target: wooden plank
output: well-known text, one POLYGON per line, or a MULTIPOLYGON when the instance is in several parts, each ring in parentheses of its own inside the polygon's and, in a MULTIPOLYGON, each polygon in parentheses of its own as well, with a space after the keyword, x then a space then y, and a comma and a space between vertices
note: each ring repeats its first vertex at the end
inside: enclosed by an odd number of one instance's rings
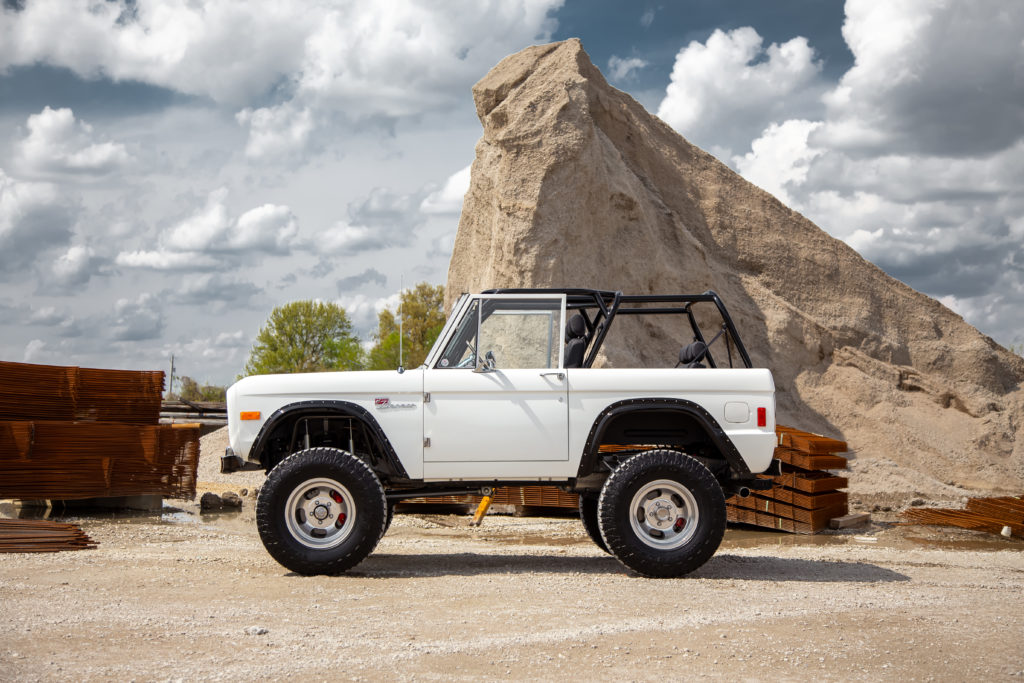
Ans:
POLYGON ((811 455, 792 448, 782 447, 777 447, 774 452, 774 457, 784 463, 807 470, 826 470, 847 469, 848 462, 845 457, 836 455, 811 455))
POLYGON ((802 451, 809 454, 828 454, 845 452, 849 449, 846 442, 789 427, 778 425, 776 429, 779 445, 802 451))
POLYGON ((727 509, 727 517, 729 521, 800 534, 812 534, 824 528, 824 523, 816 528, 811 524, 795 520, 778 517, 769 514, 748 509, 735 507, 730 505, 727 509))
POLYGON ((829 491, 821 493, 805 493, 783 487, 776 487, 768 491, 758 491, 755 495, 769 498, 810 510, 821 509, 841 504, 848 504, 848 494, 844 491, 829 491))
POLYGON ((749 509, 779 517, 808 523, 823 528, 830 519, 844 515, 849 512, 845 502, 816 510, 808 510, 775 500, 751 496, 746 498, 733 497, 727 500, 727 504, 740 508, 749 509))
POLYGON ((848 486, 848 479, 825 472, 790 471, 771 477, 776 486, 781 486, 807 493, 818 493, 838 490, 848 486))
POLYGON ((833 529, 837 529, 850 528, 864 525, 870 521, 870 514, 866 513, 855 513, 831 519, 828 526, 833 529))

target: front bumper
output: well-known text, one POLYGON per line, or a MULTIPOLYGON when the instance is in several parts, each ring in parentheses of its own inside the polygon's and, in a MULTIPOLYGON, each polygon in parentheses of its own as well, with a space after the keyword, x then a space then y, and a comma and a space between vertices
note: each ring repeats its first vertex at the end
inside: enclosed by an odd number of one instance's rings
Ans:
POLYGON ((220 473, 231 473, 239 471, 251 471, 264 469, 260 464, 244 460, 234 453, 229 446, 225 451, 225 455, 221 456, 220 473))

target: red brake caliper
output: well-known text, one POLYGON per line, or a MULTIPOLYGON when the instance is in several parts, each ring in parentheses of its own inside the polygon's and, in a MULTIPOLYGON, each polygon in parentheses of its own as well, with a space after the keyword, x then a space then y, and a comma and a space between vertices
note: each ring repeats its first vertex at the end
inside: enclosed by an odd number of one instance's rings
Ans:
MULTIPOLYGON (((329 495, 336 503, 341 504, 343 500, 342 496, 337 491, 331 490, 329 495)), ((347 515, 343 512, 338 514, 335 526, 339 528, 344 524, 347 515)))
POLYGON ((678 533, 684 526, 686 520, 682 517, 678 517, 673 526, 673 530, 678 533))

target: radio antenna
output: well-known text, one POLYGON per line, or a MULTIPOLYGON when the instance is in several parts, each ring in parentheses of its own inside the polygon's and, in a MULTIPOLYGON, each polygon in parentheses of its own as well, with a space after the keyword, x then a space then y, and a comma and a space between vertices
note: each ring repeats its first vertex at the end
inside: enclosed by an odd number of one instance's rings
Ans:
POLYGON ((398 371, 400 374, 404 372, 403 361, 403 324, 402 301, 402 294, 404 290, 404 274, 400 276, 400 295, 398 311, 399 319, 399 338, 400 354, 398 371))

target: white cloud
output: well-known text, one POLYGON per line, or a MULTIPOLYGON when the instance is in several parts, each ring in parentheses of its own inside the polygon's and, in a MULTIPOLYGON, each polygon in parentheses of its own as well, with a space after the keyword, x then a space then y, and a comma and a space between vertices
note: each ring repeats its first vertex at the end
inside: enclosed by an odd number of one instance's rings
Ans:
POLYGON ((26 345, 23 356, 23 362, 36 362, 39 358, 39 357, 46 348, 46 342, 40 339, 33 339, 26 345))
POLYGON ((229 103, 243 103, 268 92, 282 77, 300 67, 305 39, 317 28, 319 11, 298 11, 294 5, 266 0, 210 0, 204 3, 169 0, 94 2, 90 0, 32 0, 19 12, 0 12, 0 68, 38 63, 68 68, 83 78, 107 77, 114 80, 133 80, 229 103))
POLYGON ((219 273, 205 273, 192 276, 184 280, 176 290, 163 292, 160 297, 170 303, 179 305, 212 307, 216 310, 223 310, 228 306, 234 307, 247 306, 252 298, 262 294, 263 290, 251 282, 242 280, 219 273))
POLYGON ((334 226, 316 235, 316 248, 320 253, 339 254, 351 254, 402 245, 410 242, 415 230, 424 220, 424 215, 420 210, 424 200, 422 192, 410 194, 399 194, 385 188, 374 188, 363 202, 351 203, 348 208, 348 220, 339 221, 334 226))
POLYGON ((824 84, 810 44, 798 37, 766 50, 752 28, 713 34, 704 45, 692 42, 678 53, 670 86, 658 113, 693 141, 729 160, 747 179, 763 187, 899 279, 933 296, 948 297, 969 322, 1006 341, 1022 336, 1018 312, 1024 308, 1024 108, 1024 89, 1018 87, 1024 56, 1024 4, 966 0, 876 2, 848 0, 843 32, 856 62, 835 84, 824 84))
POLYGON ((623 58, 614 55, 608 60, 609 79, 617 83, 628 79, 637 71, 647 66, 648 62, 637 57, 623 58))
POLYGON ((1021 66, 1024 62, 1024 3, 995 0, 966 0, 878 2, 871 0, 848 0, 843 34, 857 61, 825 99, 828 105, 828 124, 818 133, 823 144, 838 149, 922 153, 945 156, 988 154, 1005 148, 1021 137, 1024 118, 1024 88, 1021 81, 1021 66))
POLYGON ((774 43, 765 48, 761 36, 751 27, 742 27, 729 32, 715 30, 704 44, 694 41, 678 52, 665 97, 658 108, 658 116, 696 144, 706 148, 720 148, 727 159, 732 150, 742 149, 772 122, 795 118, 809 118, 821 111, 819 96, 824 87, 819 77, 821 66, 815 59, 815 53, 805 38, 797 37, 781 44, 774 43))
POLYGON ((66 244, 71 235, 71 229, 74 222, 74 212, 72 206, 55 185, 49 183, 27 182, 19 181, 7 175, 0 168, 0 279, 26 269, 46 250, 66 244))
POLYGON ((377 329, 378 319, 378 314, 386 309, 395 310, 400 302, 400 293, 397 292, 387 297, 370 298, 363 294, 357 294, 338 298, 333 302, 344 308, 356 334, 361 337, 366 337, 377 329))
POLYGON ((486 70, 503 57, 535 41, 546 42, 556 24, 549 16, 564 0, 514 0, 485 4, 473 0, 439 3, 398 0, 379 2, 324 0, 298 5, 271 0, 150 0, 146 2, 75 0, 32 0, 21 12, 0 11, 0 71, 12 65, 46 64, 70 69, 81 77, 140 82, 210 99, 243 110, 239 121, 249 125, 252 138, 246 150, 252 158, 272 158, 308 144, 312 124, 324 117, 395 119, 451 107, 486 70))
POLYGON ((28 134, 18 145, 21 162, 25 169, 34 173, 57 173, 103 175, 124 167, 132 160, 123 144, 111 142, 95 142, 93 128, 82 120, 77 122, 70 108, 51 109, 48 105, 38 114, 29 115, 27 122, 28 134))
POLYGON ((470 164, 449 177, 442 188, 428 195, 419 206, 421 211, 428 214, 440 214, 457 215, 461 213, 464 197, 470 186, 471 174, 471 166, 470 164))
POLYGON ((387 285, 387 277, 379 271, 373 268, 369 268, 360 273, 344 277, 336 281, 336 287, 339 292, 343 292, 357 289, 369 284, 373 284, 377 287, 383 287, 387 285))
POLYGON ((266 204, 247 211, 234 220, 230 218, 226 203, 228 192, 226 188, 221 188, 210 193, 203 208, 170 228, 161 235, 157 249, 119 252, 115 261, 119 266, 160 270, 208 270, 222 264, 227 257, 273 253, 280 255, 288 254, 298 238, 298 223, 288 206, 266 204))
POLYGON ((776 196, 781 201, 790 205, 792 201, 786 188, 788 184, 801 184, 806 180, 810 162, 823 152, 818 149, 811 149, 808 145, 808 137, 812 131, 821 126, 821 122, 814 122, 803 120, 789 120, 780 125, 773 123, 764 132, 761 137, 751 142, 751 151, 742 157, 734 157, 733 161, 738 171, 748 180, 776 196))
POLYGON ((137 268, 164 271, 196 271, 211 270, 222 265, 218 259, 208 255, 196 252, 181 252, 150 250, 138 250, 134 251, 123 251, 117 254, 115 261, 116 265, 128 268, 137 268))
POLYGON ((228 249, 244 251, 257 250, 281 253, 289 250, 298 233, 297 223, 289 207, 281 205, 265 204, 245 212, 239 217, 227 240, 228 249))
POLYGON ((290 103, 280 106, 255 109, 247 108, 239 112, 236 116, 238 123, 249 127, 249 137, 245 151, 247 157, 256 160, 275 160, 288 157, 306 150, 314 127, 312 112, 308 107, 299 109, 290 103))
POLYGON ((76 337, 82 333, 78 320, 68 312, 60 310, 53 306, 44 306, 32 310, 27 321, 29 325, 41 326, 51 328, 52 333, 65 337, 76 337))
POLYGON ((166 357, 175 356, 176 362, 183 373, 190 376, 196 370, 184 370, 194 367, 197 359, 204 361, 203 366, 240 367, 247 356, 251 342, 241 330, 229 332, 222 332, 164 345, 161 354, 166 357))
POLYGON ((143 293, 134 299, 118 299, 115 304, 111 331, 113 339, 117 341, 143 341, 159 338, 163 331, 165 322, 162 306, 159 300, 150 293, 143 293))
POLYGON ((650 26, 653 22, 655 17, 655 13, 654 9, 649 8, 644 11, 640 18, 640 24, 646 28, 650 26))
POLYGON ((80 287, 88 283, 92 276, 103 271, 105 264, 105 260, 97 256, 96 252, 90 247, 86 245, 72 245, 54 261, 51 267, 51 282, 67 293, 73 293, 71 288, 80 287))

